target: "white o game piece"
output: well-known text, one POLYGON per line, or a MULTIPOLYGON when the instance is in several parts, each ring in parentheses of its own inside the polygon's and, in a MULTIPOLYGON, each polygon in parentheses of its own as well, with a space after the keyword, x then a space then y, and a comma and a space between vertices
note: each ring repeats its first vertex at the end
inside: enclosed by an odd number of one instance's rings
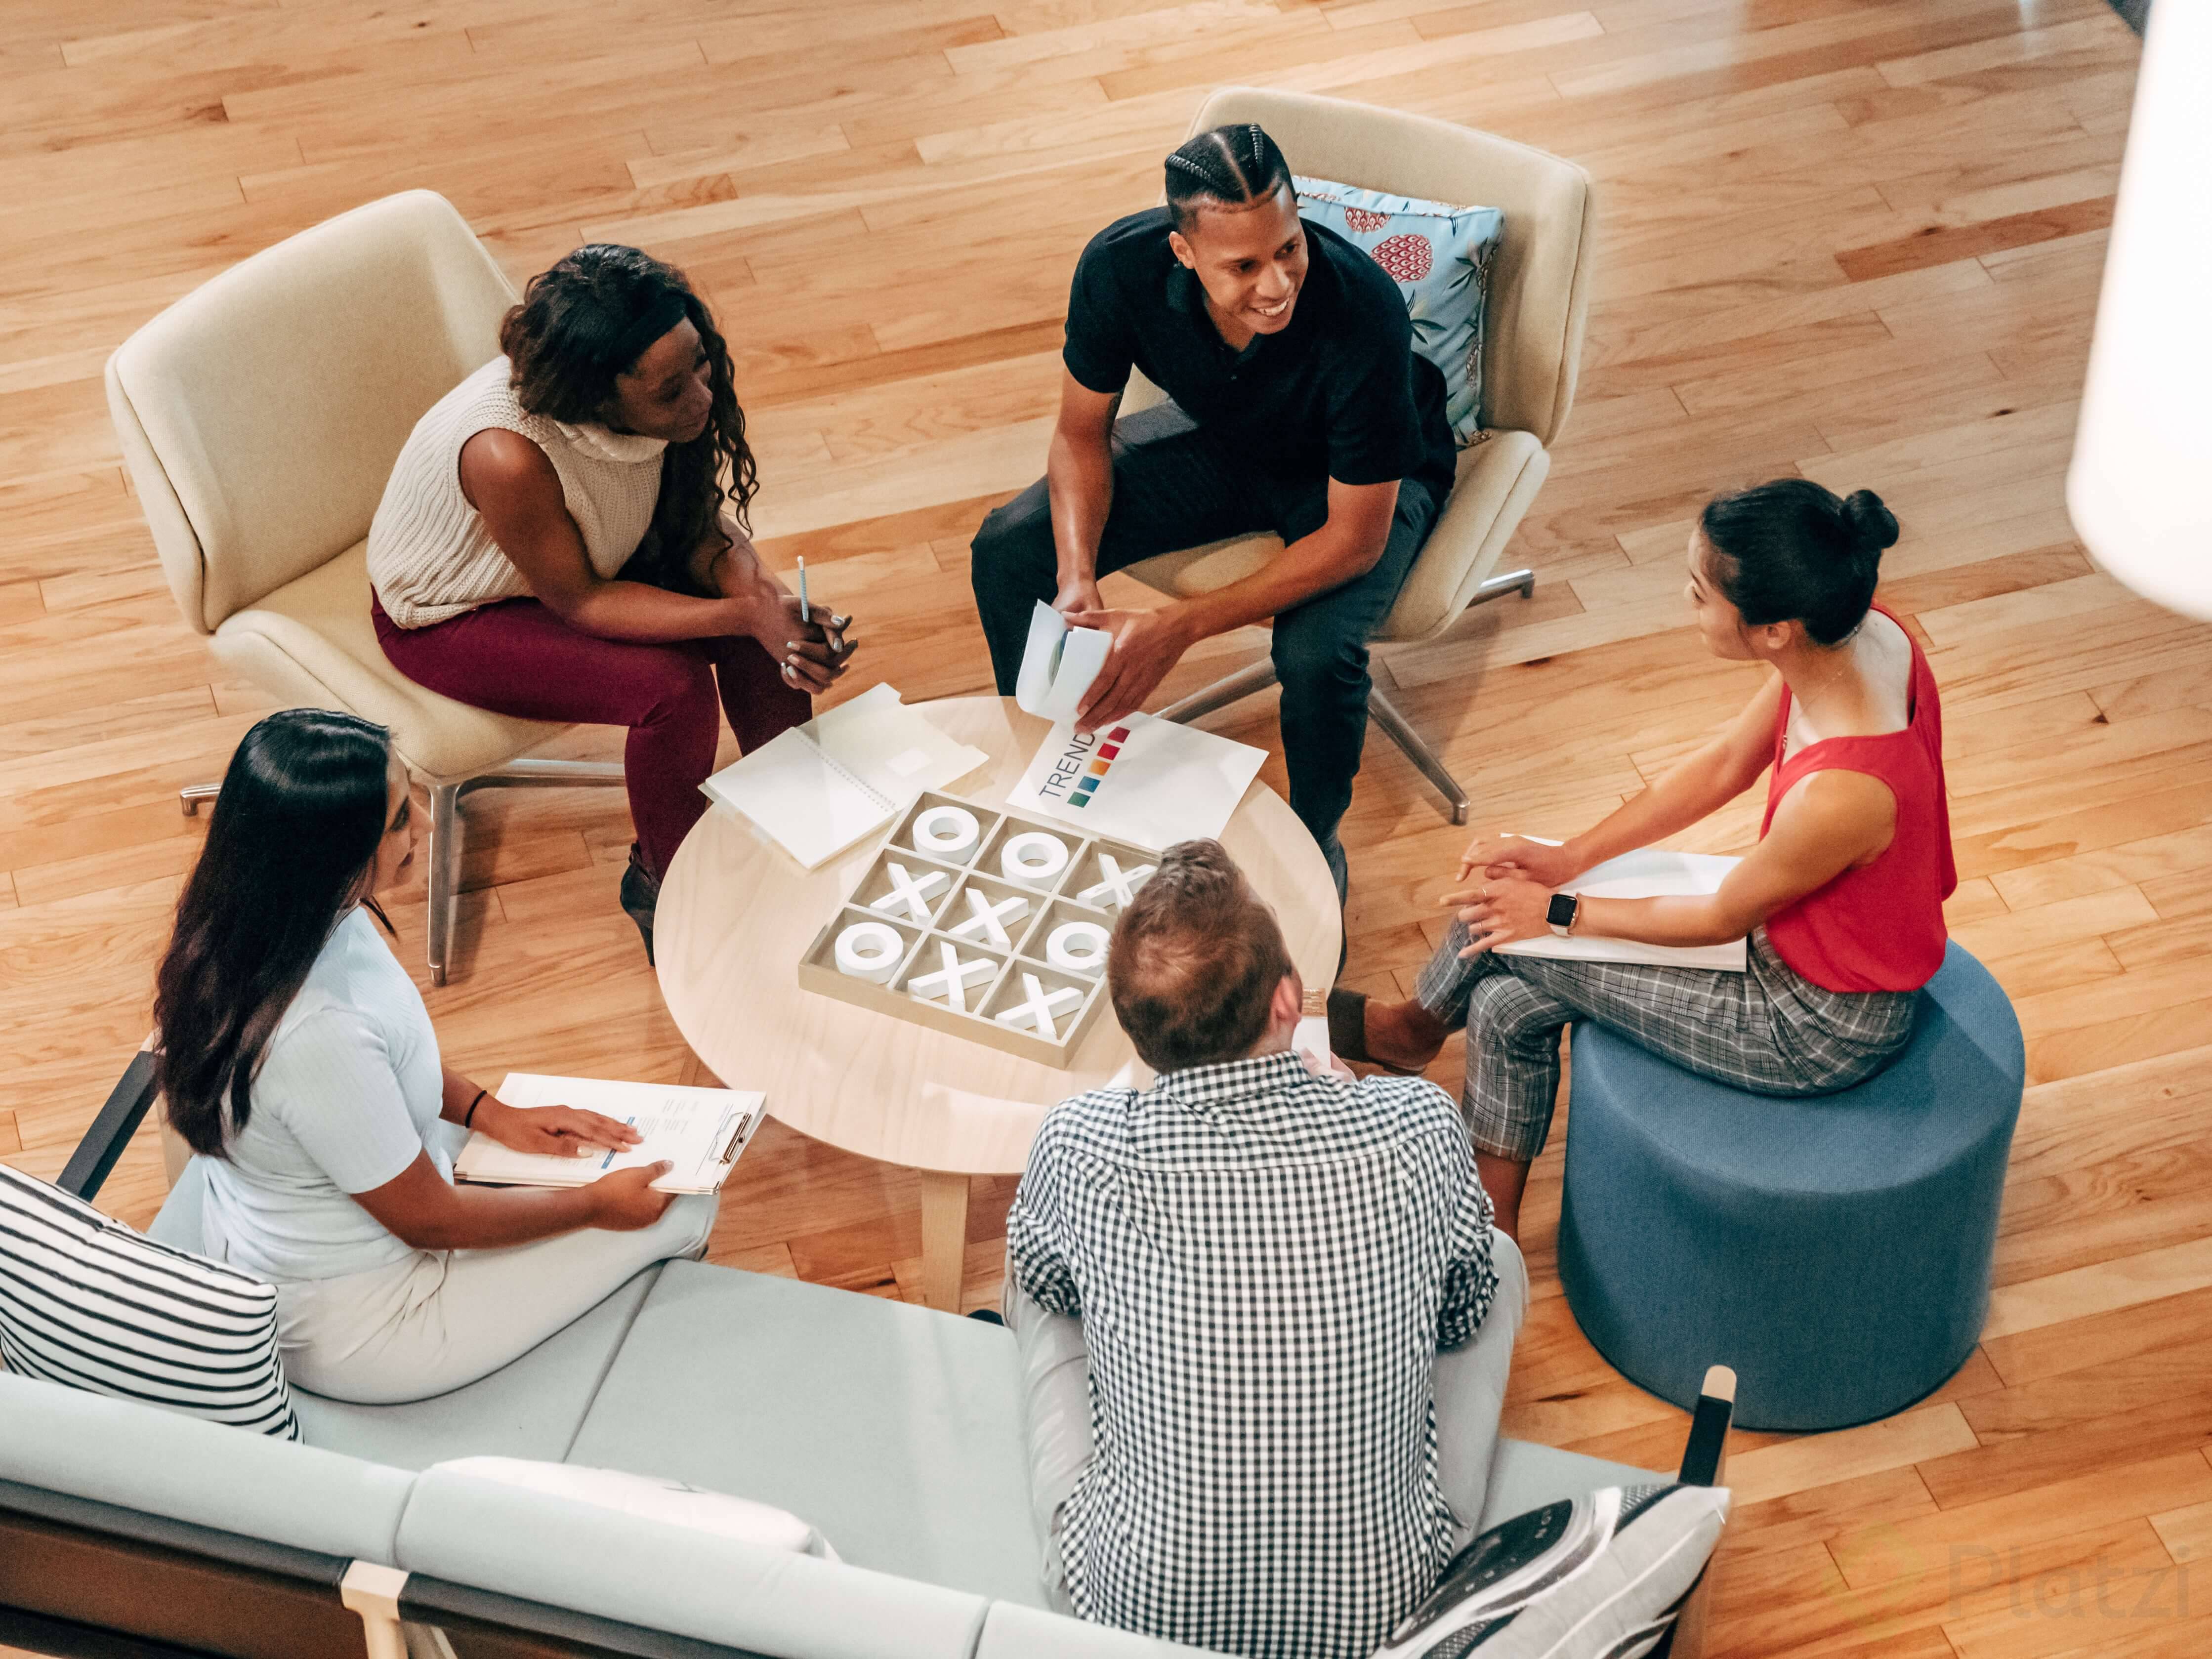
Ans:
POLYGON ((885 860, 885 871, 892 884, 892 890, 872 903, 869 908, 893 915, 902 915, 916 922, 927 923, 931 915, 930 895, 950 882, 951 877, 943 871, 925 871, 917 878, 898 860, 885 860))
POLYGON ((1079 902, 1101 908, 1124 908, 1133 901, 1135 889, 1152 874, 1156 866, 1146 864, 1124 871, 1112 854, 1102 851, 1097 857, 1103 879, 1079 892, 1079 902))
POLYGON ((1107 930, 1095 923, 1079 920, 1064 923, 1052 931, 1046 944, 1046 958, 1050 964, 1063 970, 1089 975, 1097 974, 1105 963, 1110 939, 1107 930))
POLYGON ((838 934, 833 950, 837 969, 848 975, 876 982, 890 980, 905 951, 905 939, 892 927, 882 922, 861 921, 850 924, 838 934))
POLYGON ((1069 860, 1068 848, 1057 837, 1041 832, 1029 832, 1012 836, 1004 844, 1000 856, 1002 872, 1010 879, 1034 885, 1048 884, 1066 868, 1069 860))
POLYGON ((916 849, 945 858, 960 860, 974 850, 981 836, 980 824, 974 814, 956 806, 940 805, 925 811, 913 822, 912 836, 916 849))
POLYGON ((1025 972, 1021 975, 1025 999, 1023 1004, 999 1013, 998 1021, 1012 1025, 1029 1025, 1048 1040, 1058 1041, 1058 1033, 1054 1017, 1056 1012, 1074 1012, 1071 1005, 1080 1006, 1082 994, 1072 988, 1061 988, 1047 993, 1036 975, 1025 972))
POLYGON ((957 1012, 968 1012, 967 991, 970 984, 987 983, 995 967, 987 957, 962 961, 955 947, 939 940, 939 948, 943 966, 939 971, 912 975, 908 981, 908 990, 919 1000, 943 1001, 957 1012))
POLYGON ((1029 914, 1029 901, 1016 894, 994 903, 983 891, 970 888, 964 895, 970 911, 969 918, 945 929, 952 936, 986 938, 1001 947, 1012 945, 1005 923, 1021 920, 1029 914))

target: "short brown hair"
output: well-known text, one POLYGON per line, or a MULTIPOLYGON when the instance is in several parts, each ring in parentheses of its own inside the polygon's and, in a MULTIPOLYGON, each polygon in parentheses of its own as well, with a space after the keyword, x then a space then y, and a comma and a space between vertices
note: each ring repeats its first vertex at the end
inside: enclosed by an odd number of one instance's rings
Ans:
POLYGON ((1245 1058, 1267 1033, 1275 989, 1293 970, 1280 927, 1218 841, 1184 841, 1167 850, 1114 929, 1108 960, 1108 988, 1116 1018, 1146 1063, 1160 1073, 1245 1058))

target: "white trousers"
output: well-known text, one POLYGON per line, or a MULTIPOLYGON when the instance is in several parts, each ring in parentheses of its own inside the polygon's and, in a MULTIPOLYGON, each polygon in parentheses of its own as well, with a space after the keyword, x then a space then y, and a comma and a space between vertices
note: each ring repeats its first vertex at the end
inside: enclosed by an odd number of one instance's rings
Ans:
MULTIPOLYGON (((1040 1577, 1054 1610, 1072 1613, 1060 1543, 1063 1507, 1092 1456, 1094 1443, 1087 1346, 1081 1321, 1049 1313, 1019 1288, 1009 1270, 1002 1297, 1003 1315, 1014 1334, 1021 1365, 1024 1425, 1029 1460, 1033 1514, 1045 1547, 1040 1577)), ((1458 1523, 1453 1531, 1455 1550, 1472 1539, 1485 1502, 1515 1340, 1529 1304, 1528 1279, 1522 1257, 1511 1238, 1492 1230, 1492 1261, 1498 1283, 1492 1305, 1474 1338, 1461 1348, 1437 1354, 1430 1382, 1437 1432, 1439 1486, 1458 1523)))
POLYGON ((521 1356, 593 1308, 636 1273, 660 1260, 703 1255, 716 1217, 718 1197, 678 1196, 652 1226, 631 1232, 586 1229, 505 1249, 417 1253, 387 1267, 322 1280, 295 1282, 277 1286, 278 1340, 289 1381, 314 1394, 358 1403, 386 1404, 428 1398, 471 1383, 521 1356))

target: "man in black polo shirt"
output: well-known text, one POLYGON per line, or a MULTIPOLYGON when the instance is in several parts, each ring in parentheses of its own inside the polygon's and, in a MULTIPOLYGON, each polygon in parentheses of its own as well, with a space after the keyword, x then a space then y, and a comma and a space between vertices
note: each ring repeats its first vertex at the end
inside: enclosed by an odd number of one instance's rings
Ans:
POLYGON ((1079 717, 1088 729, 1134 711, 1196 641, 1270 618, 1291 805, 1326 854, 1342 898, 1346 866, 1336 834, 1361 759, 1369 687, 1367 639, 1389 611, 1453 483, 1455 459, 1441 373, 1411 349, 1411 325, 1398 287, 1364 252, 1298 216, 1288 163, 1259 126, 1221 127, 1190 141, 1166 161, 1167 206, 1121 218, 1094 237, 1078 262, 1067 316, 1061 403, 1045 478, 987 517, 973 544, 972 581, 1001 695, 1012 694, 1036 601, 1048 600, 1077 625, 1109 629, 1115 641, 1079 717), (1157 554, 1265 530, 1279 534, 1286 547, 1260 570, 1214 592, 1145 611, 1104 609, 1097 578, 1157 554), (1115 425, 1115 415, 1133 365, 1174 400, 1115 425))

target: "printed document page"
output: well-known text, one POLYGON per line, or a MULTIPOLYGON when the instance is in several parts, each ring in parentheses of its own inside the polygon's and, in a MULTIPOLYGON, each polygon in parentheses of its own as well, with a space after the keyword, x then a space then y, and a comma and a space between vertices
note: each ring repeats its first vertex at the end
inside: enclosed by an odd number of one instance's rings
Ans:
POLYGON ((765 1116, 763 1093, 510 1073, 495 1092, 503 1103, 518 1108, 562 1105, 595 1111, 637 1128, 643 1138, 635 1147, 574 1158, 520 1152, 495 1143, 480 1133, 472 1133, 454 1165, 456 1178, 478 1183, 568 1188, 584 1185, 613 1170, 668 1160, 672 1169, 653 1184, 656 1190, 681 1194, 718 1192, 765 1116))
POLYGON ((1010 810, 1035 811, 1070 823, 1085 831, 1159 849, 1186 839, 1218 836, 1231 817, 1265 757, 1263 751, 1200 730, 1138 713, 1091 734, 1078 732, 1069 720, 1053 727, 1006 800, 1010 810))

